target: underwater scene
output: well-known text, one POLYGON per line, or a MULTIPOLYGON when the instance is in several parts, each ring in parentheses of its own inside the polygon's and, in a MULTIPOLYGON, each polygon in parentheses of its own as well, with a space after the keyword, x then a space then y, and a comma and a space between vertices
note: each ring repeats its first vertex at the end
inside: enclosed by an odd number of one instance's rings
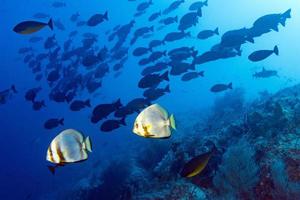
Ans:
POLYGON ((0 123, 1 131, 0 200, 300 200, 300 26, 300 2, 295 0, 103 0, 1 0, 0 107, 0 123))

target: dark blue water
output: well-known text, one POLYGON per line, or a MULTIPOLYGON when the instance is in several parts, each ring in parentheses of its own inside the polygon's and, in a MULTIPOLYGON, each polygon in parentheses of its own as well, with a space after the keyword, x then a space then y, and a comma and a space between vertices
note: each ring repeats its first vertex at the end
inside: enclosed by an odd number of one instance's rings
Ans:
MULTIPOLYGON (((194 47, 200 55, 208 51, 215 45, 220 43, 222 35, 228 31, 244 28, 250 29, 257 18, 270 14, 279 14, 291 9, 291 17, 286 20, 285 26, 279 25, 279 31, 271 30, 254 39, 254 43, 247 42, 241 45, 241 56, 236 56, 196 65, 196 71, 205 71, 205 76, 186 82, 181 81, 180 76, 169 75, 170 81, 160 84, 161 89, 169 83, 171 92, 152 102, 160 104, 176 117, 178 129, 168 140, 153 140, 137 136, 131 132, 138 111, 126 117, 127 125, 108 133, 100 132, 101 123, 91 124, 92 110, 97 104, 113 102, 120 98, 124 105, 133 99, 143 97, 144 90, 138 87, 138 82, 142 77, 141 72, 145 66, 141 66, 137 63, 143 57, 136 57, 131 54, 136 47, 147 47, 152 39, 162 40, 169 32, 177 31, 178 23, 166 26, 161 30, 156 30, 160 25, 157 21, 168 16, 178 16, 179 19, 189 11, 189 7, 194 1, 186 1, 168 15, 163 15, 153 22, 148 22, 148 17, 153 13, 168 7, 173 1, 154 1, 141 17, 134 17, 138 5, 143 2, 142 0, 130 1, 121 0, 109 1, 84 0, 72 1, 65 1, 66 7, 54 8, 51 1, 29 1, 1 0, 1 14, 0 92, 15 84, 18 94, 12 94, 5 104, 0 105, 1 150, 0 191, 0 199, 64 199, 79 191, 79 186, 86 185, 91 189, 93 184, 107 189, 106 193, 115 193, 107 184, 119 184, 116 177, 127 173, 126 168, 132 173, 141 167, 136 164, 140 158, 145 158, 155 166, 163 159, 175 141, 184 147, 194 148, 195 152, 190 154, 181 161, 178 168, 194 156, 204 151, 199 145, 192 146, 191 140, 200 141, 207 135, 202 129, 208 124, 204 121, 209 117, 216 98, 221 98, 228 92, 212 93, 209 89, 216 83, 233 83, 233 89, 240 88, 244 91, 245 105, 259 98, 259 92, 266 91, 272 94, 284 88, 292 86, 299 82, 299 26, 300 22, 299 5, 296 1, 275 1, 229 0, 225 1, 209 0, 208 5, 202 8, 202 16, 197 24, 185 31, 191 33, 191 37, 178 40, 156 48, 155 51, 168 51, 180 47, 194 47), (55 33, 58 46, 62 46, 57 61, 64 52, 63 45, 69 37, 69 32, 77 30, 78 34, 72 39, 72 49, 81 46, 84 32, 97 34, 97 41, 90 50, 97 52, 105 45, 110 51, 115 45, 117 40, 107 41, 115 26, 128 24, 132 20, 136 20, 122 47, 128 49, 127 58, 124 65, 119 71, 120 75, 115 78, 113 66, 118 60, 107 61, 114 52, 109 52, 106 58, 110 71, 102 79, 102 86, 92 93, 88 92, 84 84, 82 89, 78 89, 76 99, 90 99, 92 107, 78 112, 72 112, 67 102, 57 103, 49 98, 49 94, 53 89, 45 78, 49 72, 45 67, 48 61, 43 61, 41 73, 43 77, 40 81, 36 81, 31 69, 23 62, 24 56, 17 52, 23 47, 33 47, 34 55, 50 52, 44 49, 44 41, 55 33), (58 169, 54 176, 47 170, 46 152, 50 142, 57 134, 68 128, 74 128, 91 137, 93 145, 93 152, 85 162, 68 165, 58 169), (47 22, 50 18, 34 19, 33 15, 39 12, 46 13, 55 20, 60 19, 66 30, 60 30, 55 26, 52 32, 47 26, 40 31, 31 35, 21 35, 12 31, 13 27, 20 22, 27 20, 47 22), (80 12, 79 20, 87 21, 94 13, 102 14, 108 11, 109 20, 94 27, 78 26, 70 20, 70 15, 80 12), (32 109, 32 103, 25 101, 24 96, 27 90, 36 87, 42 87, 37 99, 46 101, 46 107, 37 112, 32 109), (279 56, 273 55, 260 62, 252 62, 247 58, 255 50, 272 49, 276 44, 279 48, 279 56), (154 26, 154 31, 149 38, 139 38, 135 44, 130 44, 135 30, 145 26, 154 26), (114 161, 123 163, 109 172, 108 177, 112 176, 115 181, 101 186, 101 177, 107 167, 114 161), (47 131, 42 125, 50 118, 65 118, 64 126, 47 131), (258 79, 251 76, 263 68, 278 71, 278 76, 258 79), (220 34, 204 40, 197 39, 197 34, 202 30, 213 30, 218 26, 220 34), (31 36, 43 37, 42 41, 35 43, 27 42, 31 36), (119 172, 120 168, 124 168, 124 172, 119 172), (145 154, 150 151, 155 153, 145 154)), ((108 200, 108 198, 121 199, 161 199, 161 195, 142 197, 141 193, 148 193, 150 188, 154 188, 152 194, 159 191, 159 182, 162 188, 167 182, 159 179, 157 173, 152 173, 153 169, 141 169, 146 184, 128 196, 117 195, 117 198, 101 193, 94 192, 97 197, 90 195, 77 196, 80 198, 108 200)), ((213 184, 205 188, 188 179, 184 179, 170 171, 172 179, 168 178, 169 181, 180 185, 182 181, 193 184, 203 190, 207 198, 217 199, 213 184)), ((253 193, 256 181, 251 190, 229 194, 221 191, 217 198, 232 199, 264 199, 257 196, 243 196, 244 193, 253 193)), ((94 70, 88 70, 79 62, 76 73, 84 75, 94 70)), ((124 178, 133 188, 136 173, 124 178)), ((220 127, 227 127, 221 121, 232 116, 224 114, 222 120, 214 122, 220 127)), ((258 150, 253 145, 255 139, 248 139, 249 145, 258 150)), ((63 61, 62 67, 67 68, 72 66, 63 61)), ((221 163, 223 154, 228 146, 219 154, 221 163)), ((300 196, 295 195, 287 199, 299 199, 300 196)), ((289 181, 299 182, 299 180, 289 177, 289 181)), ((169 200, 181 198, 168 196, 169 200)), ((276 195, 272 199, 284 199, 276 195)), ((222 132, 213 132, 219 137, 222 132)), ((257 176, 262 172, 261 164, 257 176)), ((166 55, 161 61, 169 60, 166 55)), ((166 185, 165 190, 172 191, 166 185)), ((273 137, 266 136, 266 141, 273 137)), ((108 119, 114 119, 113 114, 108 119)), ((213 170, 220 169, 220 165, 213 170)), ((231 140, 233 136, 225 139, 231 140)), ((222 101, 227 102, 226 97, 222 101)), ((59 78, 63 82, 63 77, 59 78)))

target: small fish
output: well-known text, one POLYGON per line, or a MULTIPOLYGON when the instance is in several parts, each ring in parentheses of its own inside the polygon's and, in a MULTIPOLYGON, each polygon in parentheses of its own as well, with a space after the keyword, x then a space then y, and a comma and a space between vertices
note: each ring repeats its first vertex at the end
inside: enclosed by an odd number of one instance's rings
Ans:
POLYGON ((171 135, 171 129, 172 129, 176 130, 175 119, 173 115, 169 116, 166 110, 157 104, 154 104, 144 109, 137 117, 134 123, 133 129, 133 133, 146 138, 169 138, 171 135))
POLYGON ((77 21, 80 15, 78 12, 76 13, 72 15, 71 14, 70 21, 75 22, 77 21))
POLYGON ((174 16, 176 17, 170 17, 160 20, 159 22, 165 25, 169 25, 175 23, 179 22, 178 21, 178 16, 174 16))
POLYGON ((62 22, 61 23, 60 19, 56 19, 58 20, 54 20, 54 24, 57 28, 58 29, 62 31, 64 31, 66 29, 62 22))
POLYGON ((204 71, 199 71, 201 72, 189 72, 183 75, 181 78, 182 81, 189 81, 196 78, 201 77, 205 76, 204 75, 204 71))
POLYGON ((70 108, 72 111, 79 111, 84 108, 87 107, 91 107, 90 101, 89 99, 85 101, 76 100, 71 103, 70 108))
POLYGON ((160 16, 161 16, 161 11, 159 11, 154 13, 148 18, 148 22, 149 20, 150 22, 155 20, 156 19, 160 16))
POLYGON ((137 11, 140 12, 142 12, 146 10, 149 6, 153 4, 152 0, 150 0, 147 2, 148 1, 140 3, 137 7, 137 11))
POLYGON ((50 15, 43 13, 37 13, 33 15, 34 18, 39 19, 49 18, 50 16, 50 15))
POLYGON ((56 164, 56 166, 48 166, 48 169, 54 174, 57 166, 72 163, 83 161, 88 159, 88 152, 92 152, 92 147, 91 142, 89 137, 84 138, 84 137, 81 133, 76 130, 72 129, 67 129, 58 134, 51 142, 47 150, 46 160, 52 163, 56 164))
POLYGON ((42 89, 41 87, 36 87, 38 88, 33 88, 28 90, 25 94, 25 99, 28 101, 34 102, 35 99, 37 95, 42 89))
POLYGON ((108 13, 107 11, 103 14, 96 14, 91 17, 90 18, 87 22, 87 25, 90 26, 96 26, 101 23, 108 20, 108 13))
POLYGON ((30 43, 35 43, 40 41, 44 39, 41 37, 31 37, 29 40, 30 43))
POLYGON ((133 55, 136 56, 141 56, 147 54, 147 53, 152 51, 150 50, 152 49, 143 47, 139 47, 137 48, 133 51, 133 55))
POLYGON ((49 26, 50 29, 53 30, 53 23, 51 18, 48 23, 39 22, 35 21, 25 21, 18 24, 13 28, 13 31, 19 34, 31 34, 37 32, 46 26, 49 26))
POLYGON ((168 8, 166 8, 163 12, 164 15, 166 15, 175 10, 183 3, 186 1, 184 0, 175 0, 177 1, 172 1, 174 2, 170 4, 168 8))
POLYGON ((224 91, 230 89, 232 89, 232 83, 228 83, 230 84, 217 84, 212 87, 211 87, 210 91, 216 93, 224 91))
POLYGON ((253 62, 257 62, 265 59, 270 56, 274 53, 275 55, 279 55, 279 53, 278 46, 276 45, 273 50, 262 50, 256 51, 249 55, 248 58, 249 60, 253 62))
POLYGON ((208 0, 207 0, 203 2, 199 1, 195 2, 194 3, 190 5, 189 10, 192 11, 197 11, 203 7, 204 6, 208 6, 208 0))
POLYGON ((86 25, 87 22, 85 21, 78 21, 76 24, 77 27, 80 27, 86 25))
POLYGON ((108 120, 104 122, 103 123, 100 128, 101 131, 106 132, 110 132, 121 127, 121 125, 126 126, 125 118, 120 119, 122 120, 108 120))
POLYGON ((214 35, 219 35, 219 29, 217 28, 214 30, 204 30, 200 32, 197 36, 197 38, 203 40, 213 36, 214 35))
POLYGON ((34 101, 32 106, 33 110, 37 111, 42 109, 42 107, 46 107, 45 102, 44 100, 40 101, 34 101))
POLYGON ((144 91, 143 96, 152 101, 156 100, 167 93, 170 93, 170 89, 168 84, 164 89, 162 88, 150 88, 144 91))
POLYGON ((6 103, 8 98, 11 96, 12 92, 15 93, 17 93, 17 91, 14 85, 13 85, 8 89, 6 89, 2 91, 0 91, 0 104, 4 104, 6 103))
POLYGON ((52 5, 54 8, 61 8, 66 6, 66 3, 57 1, 55 2, 53 2, 52 5))
POLYGON ((63 127, 64 123, 64 118, 60 119, 55 118, 47 120, 44 124, 44 128, 47 129, 52 129, 58 127, 60 125, 62 125, 63 127))
POLYGON ((275 70, 266 70, 263 66, 262 71, 258 72, 255 72, 253 75, 253 77, 258 78, 267 78, 275 76, 278 77, 278 72, 275 70))
POLYGON ((154 49, 152 48, 157 47, 165 44, 163 41, 159 40, 152 40, 149 44, 149 49, 154 49))
POLYGON ((168 33, 165 37, 163 41, 166 42, 172 42, 178 40, 180 40, 187 37, 191 37, 191 33, 189 32, 172 32, 168 33))
POLYGON ((119 98, 116 102, 109 104, 103 104, 97 105, 94 109, 92 115, 93 113, 91 120, 92 123, 96 123, 105 118, 112 113, 116 111, 123 106, 119 98))
POLYGON ((145 76, 139 81, 138 86, 140 88, 148 88, 155 87, 161 82, 164 80, 169 81, 168 72, 167 70, 165 73, 161 75, 157 74, 150 74, 145 76))
POLYGON ((214 152, 214 150, 212 150, 208 152, 197 156, 186 163, 183 168, 181 172, 181 176, 184 177, 190 178, 195 176, 202 172, 204 170, 208 163, 214 152))

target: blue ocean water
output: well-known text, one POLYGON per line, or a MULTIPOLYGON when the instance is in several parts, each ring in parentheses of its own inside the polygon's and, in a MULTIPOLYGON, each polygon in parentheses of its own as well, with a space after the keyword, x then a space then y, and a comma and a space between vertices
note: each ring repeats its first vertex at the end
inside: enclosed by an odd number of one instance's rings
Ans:
MULTIPOLYGON (((149 22, 148 17, 155 12, 165 10, 173 1, 162 1, 154 0, 141 16, 135 16, 137 7, 144 0, 128 1, 124 0, 106 1, 87 0, 65 1, 65 6, 58 8, 53 7, 53 1, 29 1, 2 0, 0 9, 2 14, 1 20, 0 91, 7 89, 13 84, 19 93, 11 95, 5 104, 0 104, 1 149, 0 192, 0 199, 64 199, 79 191, 82 185, 87 185, 86 188, 93 188, 92 184, 105 188, 115 188, 101 185, 101 177, 105 168, 115 161, 122 162, 115 169, 111 169, 109 176, 115 177, 120 167, 132 171, 136 170, 132 163, 136 163, 138 159, 146 157, 149 163, 159 163, 167 153, 167 149, 174 141, 182 145, 189 144, 190 140, 201 141, 206 135, 197 124, 206 120, 210 115, 208 110, 215 105, 215 100, 224 97, 228 92, 214 93, 209 90, 216 83, 233 83, 233 89, 242 88, 247 104, 259 99, 261 91, 267 91, 271 94, 299 83, 299 28, 300 16, 298 12, 300 6, 297 1, 290 0, 286 1, 232 0, 223 1, 217 0, 208 0, 208 6, 202 7, 202 14, 198 23, 185 31, 190 32, 191 36, 157 47, 155 51, 168 51, 181 47, 194 47, 198 52, 198 56, 208 51, 215 45, 220 43, 223 34, 229 31, 245 28, 250 29, 255 21, 261 17, 270 14, 282 14, 291 8, 291 18, 286 19, 285 26, 278 24, 278 31, 271 30, 254 39, 254 43, 247 42, 241 46, 241 55, 195 65, 197 71, 205 71, 205 76, 186 82, 181 81, 180 76, 169 75, 169 82, 162 80, 161 89, 169 83, 171 92, 151 102, 159 104, 175 115, 178 128, 168 140, 158 140, 140 137, 132 133, 133 124, 138 112, 126 116, 126 125, 108 133, 99 130, 102 122, 95 124, 91 123, 93 108, 100 104, 114 102, 120 98, 123 105, 134 99, 143 97, 144 89, 138 88, 138 83, 142 77, 141 72, 145 67, 138 64, 140 59, 149 56, 151 52, 144 56, 138 57, 132 55, 133 50, 139 47, 147 47, 151 39, 163 40, 166 34, 176 31, 180 22, 165 26, 162 30, 157 30, 161 26, 159 20, 166 17, 178 16, 179 22, 181 17, 190 12, 189 7, 194 1, 185 1, 169 14, 159 16, 155 21, 149 22), (64 42, 68 40, 70 31, 78 31, 77 35, 72 40, 72 49, 82 46, 83 34, 89 32, 97 35, 97 41, 89 50, 97 53, 105 45, 110 51, 115 45, 117 40, 109 41, 109 37, 112 33, 115 26, 128 24, 132 20, 136 21, 121 48, 128 49, 127 58, 117 78, 112 66, 119 61, 111 57, 115 52, 109 51, 102 62, 108 63, 110 70, 102 79, 102 86, 92 93, 88 92, 85 85, 77 91, 76 99, 84 100, 90 99, 92 107, 76 112, 70 111, 68 102, 58 103, 48 97, 53 88, 46 79, 49 71, 46 67, 48 61, 43 61, 41 73, 44 77, 39 81, 35 81, 35 74, 23 60, 25 55, 19 54, 19 49, 23 47, 32 47, 35 56, 41 53, 48 53, 53 50, 45 50, 44 41, 55 34, 57 44, 61 49, 56 59, 64 69, 75 67, 65 61, 61 61, 61 55, 67 52, 63 50, 64 42), (46 159, 47 148, 54 137, 66 128, 74 128, 91 137, 94 148, 87 161, 68 165, 58 168, 55 175, 51 174, 46 166, 50 164, 46 159), (47 22, 51 16, 54 21, 59 19, 65 27, 64 31, 55 26, 53 32, 47 27, 31 35, 21 35, 14 32, 13 27, 22 21, 31 20, 47 22), (93 14, 102 14, 108 11, 108 19, 93 28, 87 25, 78 26, 69 17, 76 12, 80 13, 79 20, 87 21, 93 14), (39 111, 33 111, 31 102, 24 99, 26 91, 35 87, 42 87, 41 91, 38 95, 38 100, 45 100, 46 106, 39 111), (247 57, 256 50, 272 50, 276 44, 279 49, 279 56, 273 55, 259 62, 251 62, 247 57), (136 43, 130 44, 136 29, 144 27, 155 27, 149 38, 139 38, 136 43), (43 125, 49 118, 64 118, 64 125, 47 131, 43 125), (213 30, 218 26, 220 34, 204 40, 199 40, 196 35, 203 30, 213 30), (278 71, 278 76, 267 78, 254 78, 253 74, 263 69, 278 71), (49 17, 37 20, 32 16, 37 13, 47 13, 49 17), (35 43, 27 42, 33 36, 43 37, 42 41, 35 43), (144 154, 148 151, 155 151, 151 156, 144 154)), ((148 193, 152 181, 156 186, 157 194, 163 190, 159 190, 159 182, 163 188, 165 181, 157 181, 157 175, 153 175, 150 168, 143 171, 148 183, 137 192, 131 191, 130 198, 118 195, 115 199, 165 199, 159 196, 144 196, 140 193, 148 193)), ((95 192, 97 197, 90 195, 76 196, 80 199, 100 199, 107 200, 113 196, 95 192)), ((216 199, 214 187, 204 188, 194 183, 207 195, 203 199, 216 199)), ((231 199, 248 199, 238 193, 230 197, 222 191, 218 198, 231 199)), ((77 73, 84 75, 94 70, 87 69, 79 62, 77 73)), ((182 181, 193 182, 172 174, 172 182, 180 184, 182 181)), ((288 196, 287 199, 300 199, 300 195, 288 196)), ((160 61, 167 62, 169 56, 164 56, 160 61)), ((264 199, 252 195, 249 199, 264 199)), ((196 149, 201 148, 197 145, 188 147, 196 149)), ((61 75, 60 82, 68 78, 61 75)), ((119 184, 117 180, 107 184, 119 184)), ((272 199, 284 199, 274 195, 272 199)), ((180 169, 188 159, 183 160, 180 169)), ((176 197, 167 197, 171 199, 181 199, 176 197)), ((110 190, 106 193, 118 193, 110 190)), ((114 119, 112 114, 107 119, 114 119)), ((292 179, 297 183, 300 179, 292 179)), ((243 192, 255 193, 251 190, 243 192)), ((153 61, 149 66, 159 61, 153 61)), ((133 187, 132 179, 129 185, 133 187)), ((59 69, 62 75, 63 69, 59 69)), ((219 170, 220 166, 213 170, 219 170)), ((198 149, 197 154, 202 152, 198 149)), ((233 136, 226 139, 231 140, 233 136)), ((164 189, 170 191, 169 187, 164 189)))

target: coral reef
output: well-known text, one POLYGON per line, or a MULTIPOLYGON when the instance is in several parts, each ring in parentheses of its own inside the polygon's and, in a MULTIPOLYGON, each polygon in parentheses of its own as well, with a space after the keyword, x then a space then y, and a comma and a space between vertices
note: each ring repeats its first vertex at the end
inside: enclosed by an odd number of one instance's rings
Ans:
POLYGON ((285 89, 273 95, 266 95, 246 106, 243 90, 239 89, 227 92, 223 97, 217 99, 208 117, 192 121, 178 118, 181 122, 177 134, 167 141, 152 141, 142 147, 133 157, 130 168, 127 161, 116 161, 112 163, 102 172, 100 177, 95 178, 97 183, 78 191, 75 196, 85 199, 104 199, 111 200, 120 199, 127 200, 131 199, 138 200, 171 200, 231 199, 275 200, 279 199, 296 200, 300 199, 300 97, 298 93, 300 85, 285 89), (204 171, 192 178, 184 178, 180 176, 180 172, 186 162, 198 155, 209 151, 213 147, 217 147, 204 171))

